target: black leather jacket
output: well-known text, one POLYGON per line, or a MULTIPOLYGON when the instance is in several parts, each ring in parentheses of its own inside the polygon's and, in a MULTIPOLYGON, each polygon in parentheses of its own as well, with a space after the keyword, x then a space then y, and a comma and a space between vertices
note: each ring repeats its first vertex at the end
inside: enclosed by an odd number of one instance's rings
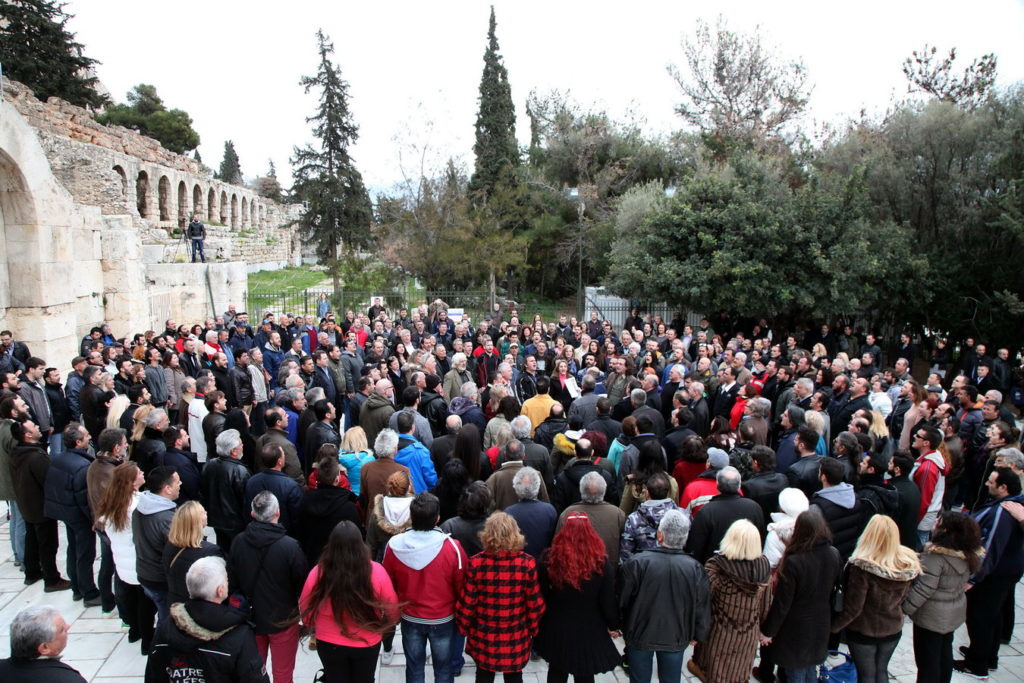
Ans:
POLYGON ((818 455, 812 455, 806 457, 802 457, 789 467, 786 473, 791 487, 801 489, 809 499, 816 492, 822 488, 819 476, 820 464, 824 457, 818 455))
POLYGON ((619 602, 625 641, 630 647, 641 650, 681 651, 692 641, 704 641, 708 635, 711 623, 709 582, 702 566, 693 557, 681 550, 659 547, 638 553, 620 567, 621 588, 619 602))
POLYGON ((201 485, 201 497, 208 514, 209 525, 215 529, 238 532, 244 529, 249 520, 249 514, 245 507, 245 492, 246 484, 251 475, 249 471, 241 461, 228 457, 220 456, 207 462, 202 472, 201 485))

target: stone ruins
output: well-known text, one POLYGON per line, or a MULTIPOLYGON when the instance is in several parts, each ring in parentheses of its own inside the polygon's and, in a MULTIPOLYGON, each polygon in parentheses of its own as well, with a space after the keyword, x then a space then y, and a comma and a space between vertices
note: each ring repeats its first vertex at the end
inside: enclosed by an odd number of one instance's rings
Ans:
POLYGON ((165 150, 158 142, 129 129, 99 125, 88 111, 53 97, 42 103, 22 84, 4 80, 0 108, 0 318, 0 329, 9 329, 38 356, 63 369, 77 352, 80 340, 92 326, 108 321, 119 336, 148 329, 163 330, 164 320, 197 321, 224 310, 228 302, 243 304, 249 272, 302 262, 302 243, 292 223, 302 207, 278 204, 249 189, 212 179, 193 159, 165 150), (189 263, 188 245, 178 236, 193 212, 207 224, 206 265, 189 263))

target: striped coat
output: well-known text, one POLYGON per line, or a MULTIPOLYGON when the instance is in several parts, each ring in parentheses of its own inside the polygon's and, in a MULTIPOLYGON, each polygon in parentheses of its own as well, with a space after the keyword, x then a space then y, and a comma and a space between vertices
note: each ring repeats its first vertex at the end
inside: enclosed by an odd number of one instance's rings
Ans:
POLYGON ((459 631, 466 636, 466 653, 472 656, 479 668, 494 672, 520 672, 529 661, 533 636, 537 634, 545 605, 539 588, 535 559, 523 552, 490 553, 485 551, 471 557, 467 568, 465 585, 456 607, 456 618, 459 631))
POLYGON ((707 561, 705 568, 710 582, 712 625, 708 638, 697 646, 695 658, 705 675, 705 680, 721 683, 744 683, 749 680, 751 668, 757 649, 761 621, 767 615, 771 599, 769 562, 763 555, 754 560, 730 560, 717 553, 707 561))

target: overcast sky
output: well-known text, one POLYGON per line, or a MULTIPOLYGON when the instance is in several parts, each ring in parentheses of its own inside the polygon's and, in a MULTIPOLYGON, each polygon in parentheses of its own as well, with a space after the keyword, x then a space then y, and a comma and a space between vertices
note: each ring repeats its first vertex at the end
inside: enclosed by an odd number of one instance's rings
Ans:
MULTIPOLYGON (((353 154, 371 192, 402 180, 402 168, 418 174, 413 158, 425 145, 436 163, 452 155, 471 170, 473 137, 489 3, 464 0, 353 2, 178 0, 172 3, 143 0, 70 0, 67 10, 77 16, 68 24, 90 57, 99 60, 98 75, 119 102, 135 83, 153 83, 168 107, 189 112, 202 139, 200 151, 207 166, 218 167, 226 138, 234 141, 246 177, 266 173, 268 157, 273 159, 283 184, 289 185, 292 147, 311 140, 305 118, 314 112, 315 100, 302 92, 298 78, 316 70, 315 31, 321 27, 335 42, 335 60, 350 85, 351 108, 361 133, 353 154)), ((525 145, 530 133, 524 105, 530 90, 567 89, 582 105, 603 107, 617 118, 632 110, 643 115, 650 133, 667 133, 682 126, 673 109, 679 93, 665 66, 682 62, 681 37, 693 31, 698 17, 713 22, 720 12, 731 28, 746 31, 758 26, 783 57, 804 59, 814 88, 808 122, 840 122, 862 111, 878 112, 907 91, 901 61, 927 42, 945 50, 955 45, 964 64, 986 52, 998 54, 1001 85, 1024 81, 1024 1, 990 0, 980 3, 896 0, 849 3, 791 1, 643 2, 496 0, 497 32, 518 113, 517 134, 525 145)))

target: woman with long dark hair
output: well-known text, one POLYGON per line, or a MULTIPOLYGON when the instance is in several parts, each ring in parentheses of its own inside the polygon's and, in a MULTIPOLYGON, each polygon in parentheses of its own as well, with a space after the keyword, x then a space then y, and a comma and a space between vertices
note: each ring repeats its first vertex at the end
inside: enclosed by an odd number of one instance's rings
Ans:
POLYGON ((438 497, 440 506, 440 524, 457 515, 459 502, 466 488, 470 483, 469 475, 462 461, 451 457, 444 465, 440 479, 430 491, 434 495, 438 497))
POLYGON ((789 683, 813 683, 817 681, 817 666, 826 659, 830 629, 831 595, 841 572, 841 561, 839 553, 831 544, 831 531, 818 509, 812 508, 798 516, 790 539, 779 565, 774 599, 767 616, 761 626, 762 644, 771 643, 774 663, 785 669, 789 683))
POLYGON ((372 561, 357 526, 350 521, 343 521, 335 527, 316 567, 311 570, 300 596, 299 603, 302 622, 314 630, 318 645, 317 653, 324 668, 323 683, 372 683, 377 659, 383 634, 390 631, 398 619, 398 600, 389 576, 381 565, 372 561))
POLYGON ((950 683, 953 669, 953 632, 966 621, 966 594, 964 588, 970 576, 980 568, 982 556, 981 532, 978 523, 968 515, 956 512, 941 513, 930 540, 920 555, 922 573, 914 582, 902 606, 903 612, 908 615, 913 623, 913 648, 919 683, 950 683))
MULTIPOLYGON (((648 478, 655 473, 664 473, 669 483, 668 497, 674 501, 678 501, 680 496, 680 490, 675 479, 665 472, 663 451, 659 442, 653 440, 644 442, 640 447, 637 461, 633 471, 625 477, 625 484, 619 507, 628 517, 643 501, 647 500, 647 493, 644 489, 648 478)), ((625 458, 621 463, 623 467, 629 467, 625 458)))
POLYGON ((619 616, 615 596, 615 577, 603 542, 594 530, 588 516, 580 512, 568 514, 564 526, 555 536, 550 547, 544 554, 540 568, 540 586, 547 606, 534 647, 549 664, 548 683, 566 683, 570 674, 576 683, 592 683, 596 674, 614 670, 621 658, 608 632, 619 628, 619 616))
POLYGON ((485 481, 491 474, 490 463, 485 454, 481 452, 481 439, 478 428, 472 424, 464 424, 456 437, 452 457, 461 460, 465 466, 471 481, 485 481))
POLYGON ((132 514, 138 502, 140 489, 146 480, 135 462, 126 462, 116 467, 110 483, 105 492, 95 513, 110 541, 115 568, 115 597, 120 617, 129 627, 129 642, 141 641, 141 652, 148 656, 155 629, 154 622, 156 607, 144 591, 138 580, 136 569, 136 553, 131 522, 132 514))

